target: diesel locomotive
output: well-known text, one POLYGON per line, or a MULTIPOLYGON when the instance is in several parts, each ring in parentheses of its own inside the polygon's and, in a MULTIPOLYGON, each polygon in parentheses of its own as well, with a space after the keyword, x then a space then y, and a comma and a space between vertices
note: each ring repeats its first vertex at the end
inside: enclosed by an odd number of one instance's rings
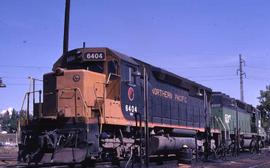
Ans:
POLYGON ((35 103, 33 120, 28 118, 21 122, 21 142, 19 146, 19 159, 26 162, 47 163, 63 163, 82 162, 86 160, 118 160, 130 158, 132 155, 140 158, 144 157, 146 152, 150 155, 176 154, 184 148, 188 148, 194 151, 203 147, 203 142, 207 142, 205 135, 206 130, 214 132, 220 132, 214 128, 210 129, 210 99, 212 90, 204 86, 169 72, 108 48, 79 48, 68 52, 59 58, 53 66, 53 71, 43 76, 43 102, 35 103), (148 133, 149 143, 144 143, 148 133), (148 147, 148 152, 144 149, 148 147))
MULTIPOLYGON (((178 158, 187 158, 192 159, 192 154, 204 153, 208 154, 213 153, 223 144, 227 144, 226 153, 231 149, 236 149, 236 145, 241 149, 255 150, 258 143, 263 144, 264 136, 260 123, 260 112, 250 105, 234 99, 220 92, 214 92, 209 88, 187 79, 129 56, 108 48, 87 48, 83 47, 66 52, 56 61, 51 72, 43 75, 43 102, 34 103, 33 118, 29 118, 29 109, 27 113, 27 118, 20 122, 21 138, 19 146, 19 160, 30 163, 81 163, 101 161, 109 161, 116 162, 120 160, 129 160, 134 157, 139 162, 150 156, 160 157, 174 155, 178 158)), ((30 97, 36 91, 26 94, 30 97)))
POLYGON ((266 134, 264 130, 261 126, 261 116, 260 111, 253 107, 253 106, 236 99, 232 98, 224 93, 218 92, 213 92, 211 102, 212 109, 211 107, 212 125, 211 123, 212 128, 219 129, 222 134, 218 134, 221 136, 219 142, 223 141, 229 145, 231 144, 235 146, 238 139, 238 145, 241 150, 248 150, 252 152, 256 149, 256 144, 260 147, 264 146, 266 138, 266 134))

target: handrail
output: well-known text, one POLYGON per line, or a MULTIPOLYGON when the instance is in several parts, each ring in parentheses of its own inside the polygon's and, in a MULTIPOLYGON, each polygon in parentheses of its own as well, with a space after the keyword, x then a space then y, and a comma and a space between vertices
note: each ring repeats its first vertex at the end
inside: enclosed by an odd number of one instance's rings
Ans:
POLYGON ((22 111, 24 106, 25 101, 27 93, 25 93, 23 100, 22 107, 21 105, 21 110, 19 111, 22 111))
MULTIPOLYGON (((104 89, 103 94, 103 99, 105 99, 106 95, 106 87, 105 89, 106 83, 100 82, 95 82, 93 86, 94 88, 93 87, 95 99, 98 104, 100 103, 97 101, 98 99, 96 91, 96 84, 102 84, 103 86, 103 91, 104 89)), ((106 115, 104 115, 100 106, 101 105, 98 105, 100 116, 99 118, 100 122, 99 120, 100 125, 100 129, 99 131, 101 135, 103 127, 101 119, 102 117, 104 120, 105 116, 106 115)), ((104 111, 106 110, 104 109, 103 109, 104 111)))
POLYGON ((33 94, 35 92, 39 92, 41 95, 41 90, 37 90, 39 91, 30 92, 26 92, 24 96, 23 101, 21 108, 21 112, 23 109, 24 105, 27 94, 31 94, 32 93, 33 94))
MULTIPOLYGON (((27 103, 26 118, 26 123, 28 124, 29 119, 29 115, 30 109, 29 110, 30 106, 29 102, 30 100, 30 94, 33 94, 37 92, 39 93, 39 103, 41 103, 41 97, 42 91, 40 90, 36 90, 38 91, 26 92, 25 94, 21 108, 21 109, 20 113, 22 111, 25 103, 25 99, 27 98, 27 103)), ((39 107, 39 115, 41 114, 40 111, 41 110, 39 107)), ((34 110, 34 103, 33 105, 33 112, 34 110)))
POLYGON ((227 138, 227 131, 226 127, 220 117, 218 117, 218 119, 223 127, 225 131, 224 133, 226 133, 224 135, 226 140, 227 138))
MULTIPOLYGON (((96 91, 95 87, 96 88, 96 84, 103 84, 105 87, 106 83, 100 82, 95 82, 93 86, 94 86, 94 89, 93 87, 95 97, 97 100, 97 95, 96 91)), ((103 98, 105 98, 105 96, 107 95, 103 94, 103 98)), ((106 89, 104 88, 103 88, 104 90, 106 89)), ((105 93, 105 92, 104 91, 104 93, 105 93)))
POLYGON ((94 92, 95 100, 98 100, 98 97, 96 91, 96 84, 102 84, 103 86, 103 91, 104 89, 103 94, 103 98, 102 96, 103 100, 106 96, 105 87, 106 83, 100 82, 95 82, 93 86, 94 88, 93 87, 94 92))

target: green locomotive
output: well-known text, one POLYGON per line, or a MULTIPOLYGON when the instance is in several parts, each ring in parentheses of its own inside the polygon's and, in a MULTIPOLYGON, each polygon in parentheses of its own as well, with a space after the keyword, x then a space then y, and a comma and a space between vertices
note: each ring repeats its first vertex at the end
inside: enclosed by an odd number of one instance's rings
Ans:
POLYGON ((219 139, 216 141, 216 145, 219 145, 223 143, 230 146, 235 146, 242 150, 248 149, 249 151, 253 151, 260 147, 264 146, 264 143, 266 135, 264 130, 261 126, 261 116, 260 111, 253 107, 253 106, 240 101, 220 92, 214 92, 212 96, 212 103, 211 114, 212 118, 211 127, 214 129, 221 130, 221 134, 214 134, 215 139, 219 139))

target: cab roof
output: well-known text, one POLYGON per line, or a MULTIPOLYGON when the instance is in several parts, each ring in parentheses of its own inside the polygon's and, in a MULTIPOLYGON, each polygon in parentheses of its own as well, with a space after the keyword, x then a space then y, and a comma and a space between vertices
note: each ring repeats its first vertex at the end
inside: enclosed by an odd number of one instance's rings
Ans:
POLYGON ((76 54, 85 52, 94 51, 101 51, 107 53, 105 54, 110 54, 119 58, 120 60, 125 61, 134 65, 136 65, 138 66, 137 62, 132 59, 133 58, 124 54, 109 48, 103 47, 99 47, 97 48, 79 48, 72 50, 69 51, 60 57, 54 64, 52 69, 53 71, 59 67, 65 67, 67 64, 67 57, 72 54, 76 54))

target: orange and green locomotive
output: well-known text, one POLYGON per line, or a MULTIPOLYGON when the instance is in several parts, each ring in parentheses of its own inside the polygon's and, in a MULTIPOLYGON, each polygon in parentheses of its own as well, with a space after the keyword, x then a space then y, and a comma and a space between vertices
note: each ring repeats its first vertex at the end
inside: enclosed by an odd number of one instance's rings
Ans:
POLYGON ((131 154, 141 157, 145 154, 145 128, 147 124, 149 139, 149 154, 165 154, 176 153, 184 146, 194 149, 197 144, 197 140, 203 140, 206 126, 209 121, 209 108, 211 89, 179 76, 108 48, 80 48, 68 52, 58 59, 53 67, 53 71, 44 75, 43 80, 43 102, 35 104, 34 114, 33 119, 21 123, 21 141, 19 153, 19 159, 29 162, 40 162, 44 163, 59 162, 81 162, 88 159, 95 160, 113 160, 129 158, 131 154))

